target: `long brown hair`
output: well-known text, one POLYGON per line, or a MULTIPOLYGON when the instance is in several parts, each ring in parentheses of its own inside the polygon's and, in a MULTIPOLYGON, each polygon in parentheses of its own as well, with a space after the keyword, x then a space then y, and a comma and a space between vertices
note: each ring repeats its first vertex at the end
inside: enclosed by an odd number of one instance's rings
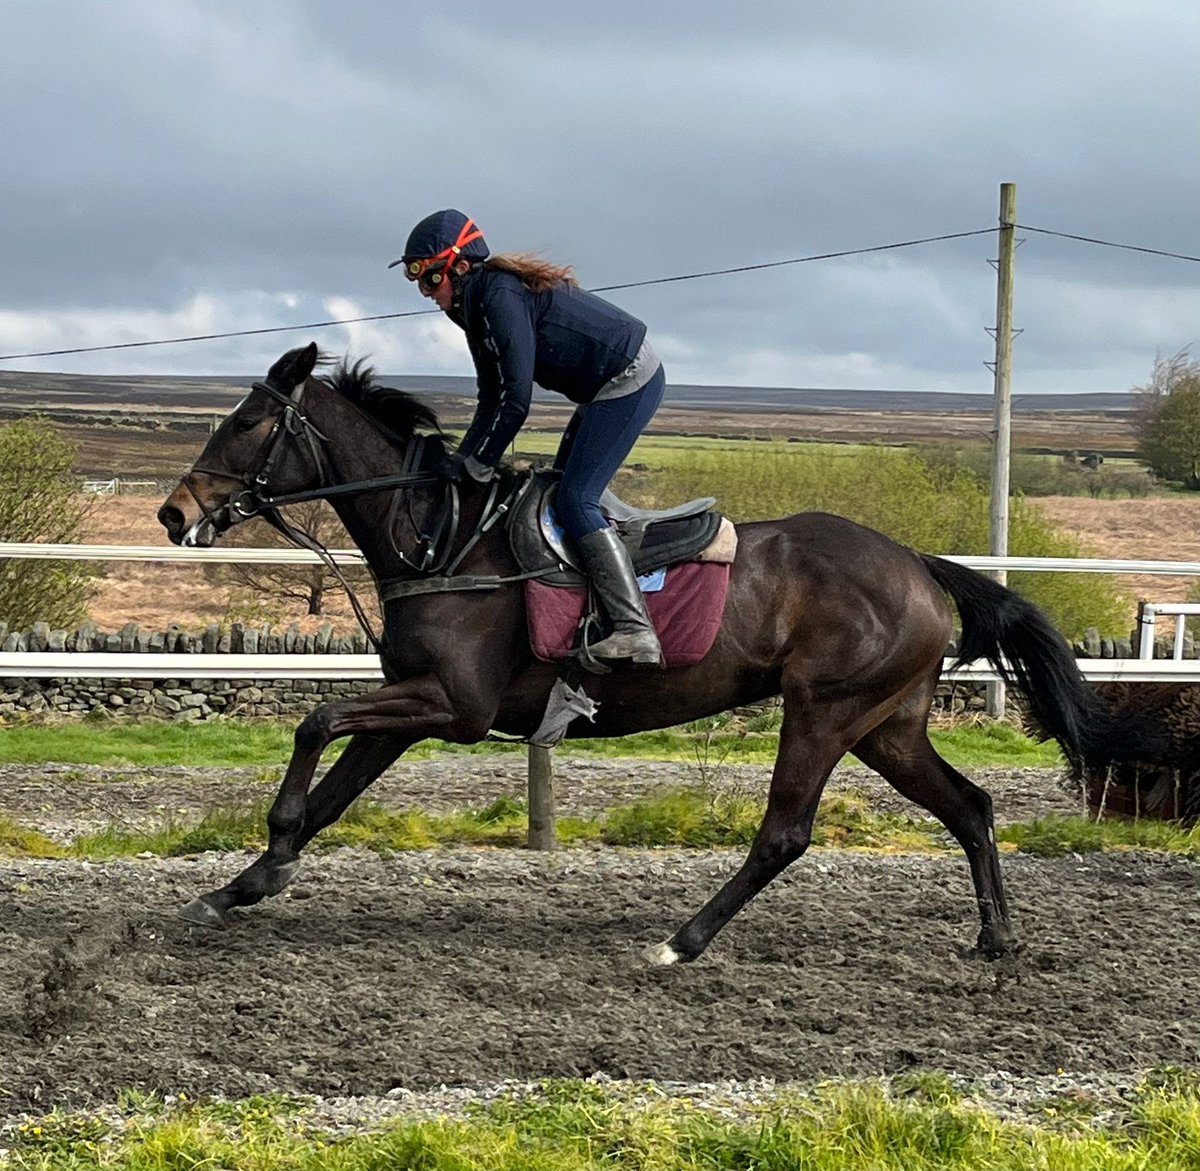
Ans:
POLYGON ((531 292, 545 292, 560 284, 577 286, 578 282, 574 276, 574 267, 558 265, 532 253, 505 253, 491 256, 484 261, 484 267, 509 272, 519 277, 531 292))

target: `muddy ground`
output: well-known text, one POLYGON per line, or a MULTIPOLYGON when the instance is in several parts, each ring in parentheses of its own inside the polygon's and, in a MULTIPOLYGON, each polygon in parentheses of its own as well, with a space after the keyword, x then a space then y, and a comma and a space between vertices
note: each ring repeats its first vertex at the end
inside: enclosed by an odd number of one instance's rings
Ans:
MULTIPOLYGON (((173 916, 178 905, 227 878, 248 860, 243 855, 109 863, 0 861, 0 1114, 112 1101, 121 1088, 235 1095, 266 1091, 376 1096, 402 1090, 598 1074, 685 1082, 859 1076, 930 1067, 967 1075, 1130 1074, 1153 1066, 1195 1064, 1200 1056, 1193 1015, 1200 991, 1194 940, 1200 921, 1200 865, 1145 854, 1005 860, 1014 919, 1027 948, 1016 960, 987 965, 967 955, 977 924, 964 860, 813 852, 745 909, 695 965, 653 970, 640 962, 639 948, 662 939, 739 864, 740 854, 582 849, 542 855, 518 851, 458 849, 381 858, 348 850, 312 857, 289 890, 215 930, 190 929, 173 916)), ((1056 809, 1074 800, 1044 771, 990 776, 1002 820, 1030 816, 1040 791, 1056 809)), ((415 790, 445 791, 448 766, 461 778, 464 762, 414 764, 383 783, 412 801, 415 790)), ((670 766, 601 762, 577 769, 576 790, 599 795, 605 772, 650 781, 670 766)), ((18 812, 58 818, 63 778, 34 801, 27 775, 18 812)), ((490 763, 492 790, 520 788, 519 761, 490 763)), ((90 795, 115 799, 102 777, 90 778, 90 795)), ((762 770, 725 783, 762 783, 762 770)), ((838 782, 870 787, 863 774, 838 782)))

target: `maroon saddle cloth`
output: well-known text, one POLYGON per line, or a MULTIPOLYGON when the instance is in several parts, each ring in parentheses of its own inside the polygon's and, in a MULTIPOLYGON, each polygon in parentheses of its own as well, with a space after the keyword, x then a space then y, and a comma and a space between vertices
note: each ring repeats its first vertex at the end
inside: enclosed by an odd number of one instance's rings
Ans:
MULTIPOLYGON (((644 594, 648 611, 660 641, 666 667, 686 666, 699 662, 709 652, 720 626, 728 590, 731 565, 717 562, 686 562, 666 568, 663 588, 644 594)), ((574 648, 587 600, 587 589, 550 586, 532 579, 524 584, 532 651, 538 659, 554 663, 563 660, 574 648)))

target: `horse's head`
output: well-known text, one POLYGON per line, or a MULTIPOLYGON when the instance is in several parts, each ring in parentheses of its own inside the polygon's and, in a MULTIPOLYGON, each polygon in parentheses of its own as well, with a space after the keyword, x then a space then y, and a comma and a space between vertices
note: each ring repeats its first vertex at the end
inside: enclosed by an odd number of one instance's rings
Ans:
POLYGON ((316 343, 287 352, 272 365, 264 381, 255 383, 251 392, 223 421, 210 438, 200 456, 160 508, 157 515, 174 544, 209 547, 227 528, 260 512, 265 492, 275 496, 319 486, 325 471, 324 437, 305 413, 304 393, 320 355, 316 343))

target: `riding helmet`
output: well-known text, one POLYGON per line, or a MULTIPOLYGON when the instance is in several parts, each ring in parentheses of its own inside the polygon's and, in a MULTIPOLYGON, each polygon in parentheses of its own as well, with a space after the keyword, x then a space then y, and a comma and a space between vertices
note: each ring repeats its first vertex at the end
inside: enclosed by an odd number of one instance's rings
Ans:
POLYGON ((481 261, 489 255, 489 249, 482 235, 464 213, 454 209, 445 209, 425 217, 411 231, 402 257, 388 266, 434 257, 453 251, 456 256, 472 261, 481 261))

